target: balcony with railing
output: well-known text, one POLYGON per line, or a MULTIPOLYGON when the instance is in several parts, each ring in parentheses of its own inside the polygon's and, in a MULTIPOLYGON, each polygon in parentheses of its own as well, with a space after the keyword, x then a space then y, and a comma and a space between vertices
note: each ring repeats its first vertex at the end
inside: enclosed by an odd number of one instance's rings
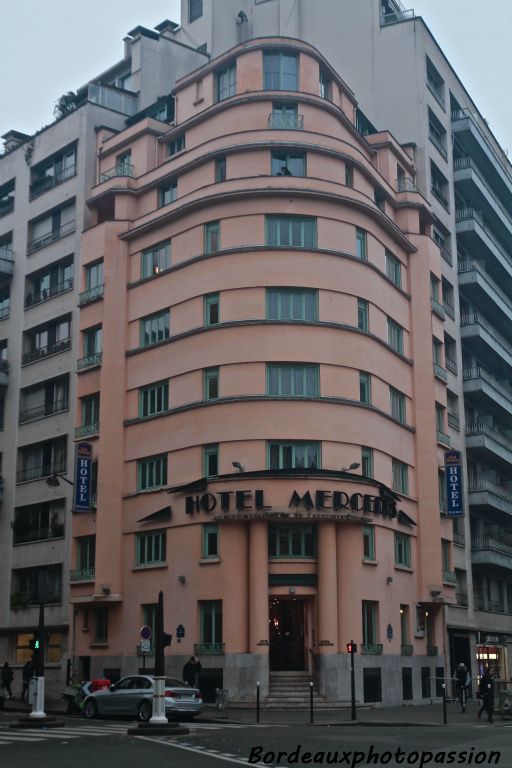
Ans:
POLYGON ((66 292, 72 290, 73 286, 73 278, 71 277, 53 285, 51 285, 46 289, 28 293, 25 299, 25 308, 29 308, 44 302, 56 296, 66 292))
POLYGON ((504 569, 512 570, 512 544, 507 542, 488 537, 473 539, 471 543, 471 553, 473 565, 493 566, 504 569))
POLYGON ((194 651, 195 655, 224 655, 225 644, 221 642, 222 643, 198 643, 194 644, 194 651))
POLYGON ((361 646, 361 653, 365 655, 382 655, 383 651, 383 644, 377 643, 363 643, 361 646))
POLYGON ((139 99, 137 95, 127 91, 109 86, 93 83, 89 83, 88 88, 87 97, 88 101, 111 110, 131 117, 139 111, 139 99))
POLYGON ((469 312, 461 315, 461 337, 469 351, 486 366, 504 378, 512 378, 512 343, 501 334, 484 316, 476 312, 469 312))
POLYGON ((479 479, 477 480, 470 480, 468 486, 468 501, 471 508, 478 510, 484 510, 492 509, 512 516, 512 490, 504 486, 498 484, 486 479, 479 479))
POLYGON ((445 446, 449 447, 451 443, 451 440, 449 435, 440 430, 436 430, 436 436, 437 442, 445 446))
POLYGON ((438 656, 438 646, 432 645, 428 645, 427 648, 427 656, 438 656))
POLYGON ((440 319, 445 320, 446 316, 445 310, 443 304, 436 298, 433 295, 431 298, 431 304, 432 310, 440 319))
POLYGON ((45 403, 25 409, 21 410, 19 416, 19 424, 23 424, 33 420, 42 418, 68 410, 69 406, 67 398, 56 400, 52 402, 45 403))
POLYGON ((81 438, 95 436, 99 434, 100 425, 99 422, 93 422, 93 423, 82 425, 75 428, 75 439, 81 438))
POLYGON ((413 654, 414 646, 409 644, 401 644, 401 655, 404 656, 412 656, 413 654))
POLYGON ((58 172, 46 175, 36 176, 31 182, 29 190, 29 199, 31 200, 61 184, 70 178, 76 175, 76 165, 74 162, 73 164, 65 168, 58 172))
POLYGON ((512 416, 512 390, 508 385, 508 380, 501 381, 480 366, 469 369, 464 369, 463 374, 463 387, 465 397, 470 401, 484 407, 490 413, 502 418, 510 419, 512 416))
POLYGON ((98 300, 103 298, 104 292, 104 285, 102 284, 79 293, 79 306, 81 307, 98 300))
POLYGON ((26 365, 38 361, 51 355, 57 354, 71 349, 71 337, 63 339, 53 344, 28 351, 22 355, 22 365, 26 365))
POLYGON ((20 483, 39 479, 52 476, 57 474, 66 472, 66 462, 55 462, 53 463, 25 467, 17 471, 16 481, 20 483))
POLYGON ((481 309, 483 313, 492 316, 497 327, 506 335, 512 336, 512 331, 508 330, 512 313, 512 301, 507 294, 486 271, 484 262, 466 259, 458 261, 458 278, 459 286, 464 288, 464 295, 467 300, 481 309))
POLYGON ((455 585, 456 583, 456 573, 453 571, 447 570, 443 570, 442 574, 443 582, 443 583, 451 585, 455 585))
POLYGON ((0 359, 0 387, 7 387, 9 379, 8 373, 9 375, 9 362, 5 359, 0 359))
POLYGON ((458 431, 460 431, 460 421, 459 416, 453 413, 448 412, 447 417, 448 425, 454 429, 458 431))
POLYGON ((506 276, 509 281, 512 277, 512 266, 508 254, 510 249, 506 246, 498 236, 495 230, 491 228, 481 212, 472 207, 457 208, 455 216, 457 236, 465 243, 470 237, 469 248, 473 251, 481 251, 484 255, 490 254, 496 265, 506 276))
POLYGON ((468 593, 464 591, 461 591, 456 589, 455 594, 456 604, 462 607, 467 607, 469 604, 468 597, 468 593))
POLYGON ((59 227, 52 230, 44 235, 28 241, 27 246, 27 254, 30 254, 74 232, 76 228, 76 224, 75 219, 64 224, 59 227))
POLYGON ((304 116, 300 114, 292 114, 288 113, 274 112, 269 115, 268 120, 268 127, 271 129, 298 130, 304 130, 304 116))
POLYGON ((488 127, 479 123, 480 117, 467 109, 458 109, 451 112, 452 130, 453 134, 463 140, 464 144, 481 165, 486 167, 492 175, 493 181, 497 181, 501 186, 505 185, 512 194, 512 171, 505 155, 501 155, 493 145, 486 138, 485 133, 488 127))
POLYGON ((77 367, 78 371, 82 371, 88 369, 96 367, 101 366, 102 362, 102 352, 98 352, 83 357, 77 360, 77 367))
POLYGON ((434 361, 433 366, 434 375, 439 379, 446 383, 448 379, 448 375, 446 369, 442 367, 439 363, 435 362, 434 361))
POLYGON ((492 464, 497 462, 505 471, 509 471, 512 464, 512 439, 505 434, 496 430, 482 422, 466 423, 466 446, 473 456, 492 464))
POLYGON ((0 200, 0 218, 14 211, 14 195, 8 196, 0 200))
POLYGON ((449 201, 447 195, 447 188, 439 184, 432 183, 431 188, 432 193, 448 212, 449 209, 449 201))
POLYGON ((429 131, 429 138, 431 142, 446 161, 448 158, 448 153, 446 148, 439 137, 434 131, 429 131))
POLYGON ((15 521, 13 525, 13 545, 50 540, 64 537, 64 523, 57 523, 50 526, 35 528, 29 528, 23 525, 20 525, 15 521))
POLYGON ((418 187, 410 177, 403 176, 396 179, 396 186, 397 192, 402 193, 418 193, 419 191, 418 187))
POLYGON ((83 581, 95 581, 95 566, 90 567, 70 570, 70 581, 74 582, 83 581))
POLYGON ((100 183, 107 181, 113 178, 122 177, 127 177, 134 178, 134 168, 132 164, 128 162, 123 162, 101 173, 100 178, 100 183))
POLYGON ((443 297, 443 299, 442 304, 445 312, 451 319, 455 320, 455 307, 448 301, 443 297))

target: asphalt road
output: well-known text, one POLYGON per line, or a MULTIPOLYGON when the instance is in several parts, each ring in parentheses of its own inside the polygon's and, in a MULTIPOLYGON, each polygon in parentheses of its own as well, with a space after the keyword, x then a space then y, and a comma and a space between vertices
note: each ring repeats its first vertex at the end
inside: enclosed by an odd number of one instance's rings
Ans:
POLYGON ((288 725, 224 724, 192 723, 190 734, 172 739, 154 736, 135 737, 126 735, 129 722, 103 720, 91 722, 78 719, 65 719, 65 728, 38 731, 11 731, 7 725, 16 718, 12 715, 0 715, 0 752, 2 765, 11 768, 116 768, 156 766, 171 766, 175 768, 225 768, 229 765, 248 765, 250 756, 254 765, 339 765, 351 768, 356 766, 385 765, 394 768, 411 765, 422 768, 438 765, 497 765, 501 768, 512 768, 512 724, 499 726, 475 723, 473 719, 462 725, 397 727, 340 725, 336 726, 292 724, 288 725), (499 760, 489 761, 491 751, 500 753, 499 760), (449 753, 456 754, 450 764, 449 753))

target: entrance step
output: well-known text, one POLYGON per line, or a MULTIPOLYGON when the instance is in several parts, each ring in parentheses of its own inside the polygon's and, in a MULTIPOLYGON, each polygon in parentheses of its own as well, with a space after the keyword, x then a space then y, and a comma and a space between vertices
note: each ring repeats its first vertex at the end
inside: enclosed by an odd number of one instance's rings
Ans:
POLYGON ((313 707, 318 708, 332 708, 333 704, 325 702, 324 698, 320 696, 309 672, 301 671, 287 671, 285 672, 271 672, 269 676, 269 693, 264 705, 267 709, 307 709, 310 705, 310 683, 313 682, 313 707))

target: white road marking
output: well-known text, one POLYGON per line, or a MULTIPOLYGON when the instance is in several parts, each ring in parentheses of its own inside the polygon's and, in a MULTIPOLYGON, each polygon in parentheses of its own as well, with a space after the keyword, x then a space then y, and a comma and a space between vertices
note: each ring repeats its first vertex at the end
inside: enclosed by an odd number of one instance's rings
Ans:
MULTIPOLYGON (((248 760, 233 758, 223 754, 215 754, 212 750, 208 750, 204 748, 186 746, 183 744, 172 741, 165 741, 157 737, 151 738, 143 736, 137 736, 136 738, 154 743, 158 743, 173 748, 180 749, 204 756, 208 756, 215 759, 246 766, 248 765, 248 760)), ((261 763, 251 763, 259 768, 261 768, 269 764, 261 763)))

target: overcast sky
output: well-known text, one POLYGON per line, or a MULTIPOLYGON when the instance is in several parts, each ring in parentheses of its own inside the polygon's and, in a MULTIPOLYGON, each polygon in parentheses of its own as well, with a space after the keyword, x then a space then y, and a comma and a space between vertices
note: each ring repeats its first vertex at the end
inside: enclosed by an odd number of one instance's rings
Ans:
MULTIPOLYGON (((122 40, 128 31, 139 24, 151 28, 166 18, 179 22, 180 0, 20 0, 0 0, 0 70, 1 74, 0 135, 12 128, 30 134, 54 120, 52 114, 55 101, 65 92, 77 89, 123 56, 122 40)), ((512 27, 512 0, 403 0, 407 8, 413 7, 424 19, 501 144, 512 153, 512 48, 510 31, 512 27)), ((310 0, 320 6, 323 0, 310 0)))

